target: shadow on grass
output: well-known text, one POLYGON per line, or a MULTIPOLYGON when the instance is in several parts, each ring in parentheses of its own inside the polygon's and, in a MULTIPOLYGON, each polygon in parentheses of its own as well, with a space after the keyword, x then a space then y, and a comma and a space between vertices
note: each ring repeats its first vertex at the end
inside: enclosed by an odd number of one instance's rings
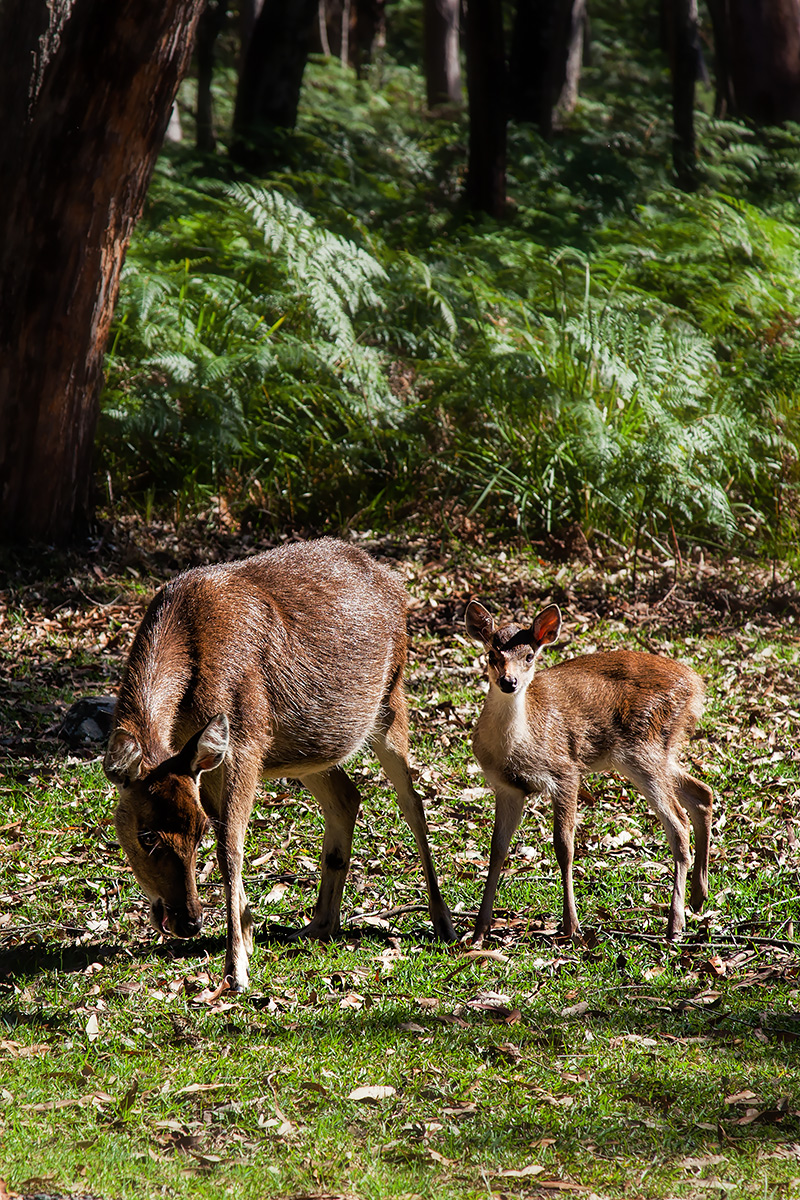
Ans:
MULTIPOLYGON (((0 949, 0 990, 5 981, 28 982, 40 975, 55 972, 70 974, 83 973, 93 963, 107 964, 125 960, 135 964, 148 961, 169 962, 223 955, 227 939, 223 933, 202 935, 191 939, 172 939, 162 942, 127 941, 99 941, 65 944, 30 940, 0 949)), ((374 941, 384 944, 395 941, 417 944, 428 942, 432 948, 440 944, 431 931, 421 929, 403 933, 365 925, 348 927, 337 941, 341 943, 358 943, 362 941, 374 941)), ((267 923, 256 934, 257 945, 285 947, 288 956, 306 953, 313 942, 301 936, 301 928, 267 923)))

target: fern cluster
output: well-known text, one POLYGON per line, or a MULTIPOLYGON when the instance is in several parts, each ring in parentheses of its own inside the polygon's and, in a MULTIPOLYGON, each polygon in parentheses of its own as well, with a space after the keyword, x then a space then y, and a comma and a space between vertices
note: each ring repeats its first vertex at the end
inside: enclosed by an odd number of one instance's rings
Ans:
POLYGON ((800 137, 791 130, 754 133, 706 119, 708 185, 689 198, 670 187, 668 109, 655 118, 646 105, 648 72, 635 78, 602 20, 596 55, 628 79, 626 91, 588 94, 569 129, 547 146, 530 129, 509 129, 511 219, 503 224, 474 218, 460 210, 465 128, 456 114, 437 121, 422 115, 422 83, 413 68, 384 63, 382 81, 363 82, 318 60, 309 69, 293 164, 269 180, 197 181, 197 164, 179 154, 163 158, 125 269, 100 435, 104 462, 133 495, 182 495, 213 487, 258 510, 266 523, 319 529, 440 519, 454 505, 493 525, 538 534, 578 521, 584 529, 666 549, 687 538, 729 545, 745 538, 778 555, 790 549, 798 529, 798 381, 800 377, 800 227, 795 196, 800 172, 800 137))

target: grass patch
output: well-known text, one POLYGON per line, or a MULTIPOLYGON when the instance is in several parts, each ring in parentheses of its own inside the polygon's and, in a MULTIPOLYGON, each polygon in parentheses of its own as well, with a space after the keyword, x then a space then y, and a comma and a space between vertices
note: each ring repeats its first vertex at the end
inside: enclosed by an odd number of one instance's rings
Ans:
POLYGON ((494 807, 468 747, 481 699, 479 655, 462 635, 463 601, 474 591, 508 613, 557 597, 572 638, 553 657, 626 643, 673 654, 695 665, 709 681, 708 713, 690 750, 694 771, 714 787, 716 805, 708 907, 676 947, 662 941, 670 886, 669 851, 643 801, 613 779, 593 779, 576 844, 576 896, 585 936, 580 945, 555 938, 560 890, 546 806, 530 804, 499 888, 496 936, 484 954, 437 946, 430 937, 420 865, 390 790, 367 755, 351 764, 364 799, 344 901, 345 935, 335 945, 288 945, 270 927, 299 924, 315 899, 322 824, 308 794, 291 784, 261 794, 247 844, 246 888, 260 925, 249 993, 208 1002, 225 955, 222 896, 210 841, 199 858, 208 925, 195 942, 163 941, 147 924, 147 907, 114 841, 113 796, 93 751, 66 752, 54 737, 60 716, 75 696, 111 689, 148 593, 116 562, 99 578, 83 563, 69 583, 15 582, 2 594, 3 746, 0 841, 0 1172, 11 1189, 29 1194, 79 1191, 98 1196, 552 1196, 560 1193, 614 1197, 791 1196, 800 1192, 800 957, 794 931, 799 918, 797 632, 790 622, 711 621, 696 595, 684 616, 661 597, 608 605, 601 621, 591 603, 607 570, 576 591, 577 566, 565 575, 529 556, 449 566, 408 553, 399 565, 409 578, 415 636, 408 677, 419 785, 426 795, 434 855, 459 933, 469 932, 485 878, 494 807))

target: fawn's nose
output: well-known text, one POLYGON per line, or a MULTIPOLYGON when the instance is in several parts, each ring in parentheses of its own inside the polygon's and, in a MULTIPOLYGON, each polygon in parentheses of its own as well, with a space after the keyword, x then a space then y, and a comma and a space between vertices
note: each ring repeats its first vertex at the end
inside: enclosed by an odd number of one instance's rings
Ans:
POLYGON ((508 675, 498 676, 498 685, 502 691, 508 694, 512 694, 517 689, 517 678, 508 675))

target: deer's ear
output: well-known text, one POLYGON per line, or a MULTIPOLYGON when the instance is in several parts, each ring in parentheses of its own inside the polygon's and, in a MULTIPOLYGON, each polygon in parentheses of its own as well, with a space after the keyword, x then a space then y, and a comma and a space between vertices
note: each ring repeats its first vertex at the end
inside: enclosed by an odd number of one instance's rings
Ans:
POLYGON ((534 642, 540 647, 554 643, 558 638, 562 623, 562 616, 558 606, 552 603, 538 614, 533 623, 531 631, 534 642))
POLYGON ((221 713, 211 719, 203 730, 192 739, 184 752, 191 746, 190 770, 192 775, 196 776, 203 772, 215 769, 223 762, 229 746, 230 734, 229 722, 225 714, 221 713))
POLYGON ((143 753, 138 740, 127 730, 117 728, 111 733, 103 763, 103 769, 109 780, 119 785, 129 783, 140 776, 143 753))
POLYGON ((478 602, 473 600, 467 606, 465 617, 466 630, 469 636, 475 640, 488 644, 491 640, 495 630, 494 620, 488 611, 478 602))

